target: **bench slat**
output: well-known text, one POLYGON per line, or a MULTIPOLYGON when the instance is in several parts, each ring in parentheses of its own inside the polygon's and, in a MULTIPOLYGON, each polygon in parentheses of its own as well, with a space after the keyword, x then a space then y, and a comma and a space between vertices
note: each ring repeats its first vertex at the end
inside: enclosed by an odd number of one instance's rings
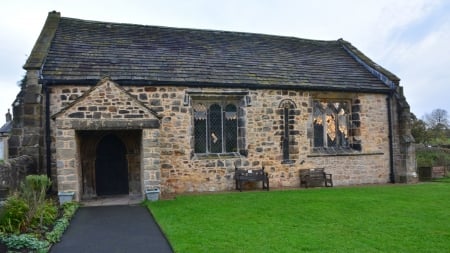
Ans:
POLYGON ((300 187, 303 185, 307 188, 311 186, 319 186, 332 187, 333 185, 332 178, 332 174, 326 173, 324 169, 325 168, 316 168, 312 169, 303 169, 299 170, 300 178, 300 187))

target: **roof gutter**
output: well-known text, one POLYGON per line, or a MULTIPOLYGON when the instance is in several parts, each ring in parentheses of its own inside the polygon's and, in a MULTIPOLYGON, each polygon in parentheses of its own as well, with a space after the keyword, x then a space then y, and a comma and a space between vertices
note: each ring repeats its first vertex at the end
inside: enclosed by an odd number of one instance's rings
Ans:
POLYGON ((392 113, 392 100, 394 92, 394 90, 391 90, 391 91, 386 98, 387 105, 388 123, 388 128, 389 148, 389 177, 390 183, 395 183, 394 158, 393 154, 394 150, 393 145, 393 134, 392 113))
MULTIPOLYGON (((235 88, 258 89, 276 89, 287 90, 318 91, 362 92, 367 93, 377 93, 388 94, 391 90, 388 88, 372 88, 350 87, 346 87, 345 85, 325 86, 315 86, 304 84, 295 85, 277 84, 266 84, 244 83, 226 83, 204 82, 180 81, 165 81, 122 79, 111 79, 115 82, 121 85, 126 86, 132 85, 137 86, 158 86, 162 85, 169 86, 187 87, 200 88, 212 87, 217 88, 235 88)), ((46 86, 69 85, 74 85, 72 84, 80 85, 93 86, 97 84, 100 79, 75 79, 71 80, 67 79, 49 79, 43 78, 38 81, 46 86)))
POLYGON ((48 177, 51 178, 52 175, 51 170, 51 138, 50 133, 51 135, 50 126, 50 103, 49 90, 48 86, 44 83, 43 87, 45 94, 45 131, 45 140, 46 160, 46 172, 48 177))

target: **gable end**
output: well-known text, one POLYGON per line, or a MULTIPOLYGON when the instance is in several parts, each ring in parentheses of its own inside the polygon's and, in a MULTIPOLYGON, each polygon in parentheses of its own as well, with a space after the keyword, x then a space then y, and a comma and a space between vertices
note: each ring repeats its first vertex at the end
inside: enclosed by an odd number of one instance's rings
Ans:
POLYGON ((154 120, 159 121, 158 115, 127 92, 121 87, 108 78, 104 78, 99 83, 62 110, 52 116, 53 119, 89 119, 90 121, 101 120, 127 121, 132 119, 139 120, 154 120))

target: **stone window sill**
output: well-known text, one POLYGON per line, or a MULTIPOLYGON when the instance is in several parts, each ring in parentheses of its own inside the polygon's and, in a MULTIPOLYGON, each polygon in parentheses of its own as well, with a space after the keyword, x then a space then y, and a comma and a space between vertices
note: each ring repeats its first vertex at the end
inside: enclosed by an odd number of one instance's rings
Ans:
POLYGON ((285 160, 281 161, 281 164, 295 164, 296 160, 294 160, 288 159, 290 160, 285 160))
POLYGON ((232 152, 230 153, 195 153, 193 157, 193 160, 206 160, 225 159, 230 159, 241 158, 242 156, 242 155, 236 152, 232 152))
POLYGON ((385 153, 381 152, 363 152, 355 150, 348 148, 314 148, 312 153, 306 156, 311 157, 316 157, 337 156, 357 156, 376 155, 382 155, 385 153))

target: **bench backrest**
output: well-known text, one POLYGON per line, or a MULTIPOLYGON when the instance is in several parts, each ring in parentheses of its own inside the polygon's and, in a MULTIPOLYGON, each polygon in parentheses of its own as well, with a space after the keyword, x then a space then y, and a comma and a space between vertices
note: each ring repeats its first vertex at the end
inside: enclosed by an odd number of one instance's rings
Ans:
POLYGON ((240 169, 235 168, 235 177, 237 178, 244 177, 261 178, 265 176, 266 174, 264 171, 264 167, 261 169, 254 169, 250 170, 240 169))
POLYGON ((300 175, 301 177, 305 176, 316 177, 323 177, 325 173, 324 168, 315 168, 311 169, 304 169, 300 170, 300 175))

